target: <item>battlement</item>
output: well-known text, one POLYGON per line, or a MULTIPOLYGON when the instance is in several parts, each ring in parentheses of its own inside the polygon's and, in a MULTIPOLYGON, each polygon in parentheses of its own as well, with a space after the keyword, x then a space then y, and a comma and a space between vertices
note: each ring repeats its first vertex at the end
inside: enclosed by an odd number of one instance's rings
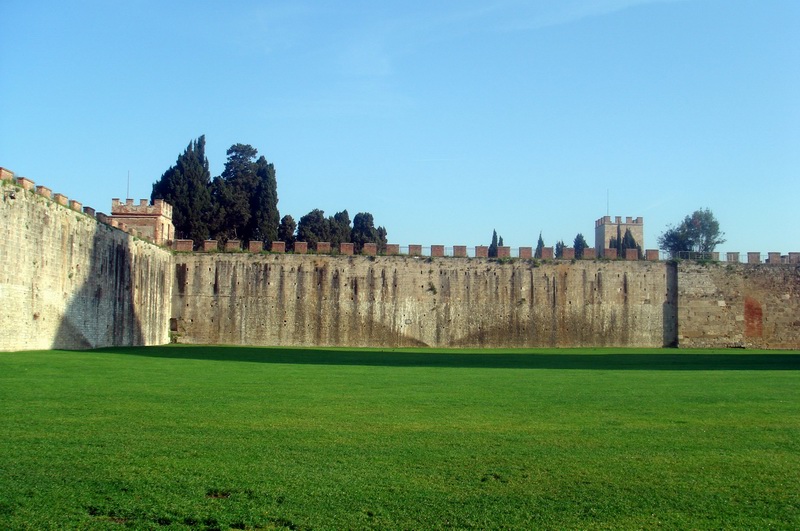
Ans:
POLYGON ((616 216, 612 222, 612 216, 605 216, 596 220, 595 225, 596 228, 607 224, 614 225, 644 225, 643 217, 633 217, 629 216, 625 217, 625 222, 622 221, 622 216, 616 216))
POLYGON ((171 244, 174 234, 174 227, 172 223, 172 206, 162 200, 155 200, 153 205, 149 205, 146 199, 140 200, 138 205, 134 205, 134 201, 128 198, 124 204, 117 199, 112 200, 112 215, 109 216, 60 193, 53 193, 53 189, 37 184, 32 180, 26 177, 18 176, 12 171, 6 168, 0 167, 0 181, 8 181, 25 190, 52 201, 64 207, 84 214, 99 222, 121 230, 133 236, 161 245, 171 244))
POLYGON ((595 251, 598 257, 609 257, 606 250, 613 246, 611 244, 612 239, 620 239, 624 236, 625 232, 629 230, 634 239, 639 246, 644 250, 644 230, 643 226, 644 222, 643 217, 635 217, 628 216, 623 220, 622 216, 615 216, 612 220, 612 216, 605 216, 596 220, 595 225, 595 251))
POLYGON ((134 199, 127 198, 123 204, 119 198, 112 198, 112 216, 116 215, 125 216, 146 216, 150 217, 157 216, 161 216, 170 220, 172 219, 173 210, 172 206, 161 199, 154 200, 152 206, 147 199, 140 199, 138 205, 134 204, 134 199))
POLYGON ((172 206, 160 199, 156 199, 151 206, 147 199, 140 199, 138 205, 134 204, 134 199, 127 198, 124 204, 117 198, 113 198, 112 203, 111 221, 131 227, 160 245, 168 245, 174 240, 174 226, 172 222, 172 206))
MULTIPOLYGON (((496 258, 488 258, 488 245, 399 244, 355 246, 333 242, 269 242, 233 240, 200 242, 177 240, 175 253, 148 243, 146 228, 96 212, 90 207, 6 170, 0 172, 0 218, 4 220, 0 242, 0 283, 5 311, 0 313, 0 350, 71 348, 166 344, 171 340, 186 343, 289 346, 514 348, 603 346, 620 347, 697 347, 800 348, 800 278, 795 273, 800 261, 799 252, 695 253, 664 263, 667 255, 651 249, 643 253, 610 249, 600 258, 592 247, 583 249, 583 256, 566 246, 556 259, 553 246, 541 249, 535 262, 533 241, 519 242, 526 247, 498 246, 496 258), (194 255, 195 242, 205 251, 194 255), (268 248, 272 255, 256 255, 268 248)), ((121 216, 135 224, 168 221, 164 216, 121 216)))

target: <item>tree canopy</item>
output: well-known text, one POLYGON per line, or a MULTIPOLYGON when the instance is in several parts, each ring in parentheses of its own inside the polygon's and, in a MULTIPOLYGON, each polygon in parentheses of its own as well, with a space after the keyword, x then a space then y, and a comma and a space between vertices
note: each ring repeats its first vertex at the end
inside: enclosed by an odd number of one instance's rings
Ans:
POLYGON ((642 256, 642 251, 640 246, 631 233, 630 228, 626 228, 625 234, 621 236, 621 230, 619 226, 617 226, 617 236, 610 239, 610 248, 617 250, 619 257, 624 258, 626 255, 626 249, 636 249, 640 259, 642 256))
POLYGON ((540 259, 542 256, 542 252, 545 245, 542 237, 542 233, 540 232, 535 251, 534 256, 535 258, 540 259))
POLYGON ((562 258, 564 249, 566 246, 562 239, 556 242, 555 249, 555 258, 562 258))
POLYGON ((263 156, 256 160, 258 152, 253 146, 238 143, 227 150, 228 159, 223 173, 212 181, 212 195, 214 202, 214 232, 216 237, 270 242, 276 239, 279 222, 277 187, 274 166, 266 161, 263 156))
POLYGON ((183 153, 179 155, 174 166, 170 167, 153 185, 151 200, 162 199, 173 206, 173 221, 176 237, 191 239, 198 244, 210 236, 211 197, 209 164, 205 154, 205 136, 201 135, 197 140, 191 141, 183 153))
POLYGON ((292 216, 287 214, 281 220, 278 229, 278 241, 286 242, 287 247, 290 248, 294 245, 295 239, 295 233, 297 225, 292 216))
POLYGON ((687 215, 678 226, 669 226, 666 231, 659 236, 658 244, 661 249, 670 253, 672 257, 677 257, 682 252, 689 252, 708 253, 713 252, 717 245, 725 242, 724 233, 720 231, 719 224, 710 208, 695 210, 691 215, 687 215))
POLYGON ((315 209, 300 218, 297 227, 297 241, 301 241, 308 242, 309 245, 315 248, 317 243, 330 241, 330 232, 329 223, 324 215, 324 211, 319 209, 315 209))
POLYGON ((342 243, 347 243, 351 242, 351 230, 352 230, 350 218, 347 210, 343 210, 328 218, 330 241, 333 246, 337 247, 342 243))
POLYGON ((279 222, 277 185, 274 166, 262 156, 257 159, 258 151, 248 144, 235 144, 227 150, 228 160, 221 175, 211 180, 208 161, 205 156, 205 136, 201 136, 193 141, 178 158, 176 164, 168 169, 154 184, 150 200, 163 199, 173 206, 173 222, 176 228, 176 236, 193 240, 198 244, 209 237, 225 239, 236 238, 269 242, 276 239, 279 222))
POLYGON ((588 245, 582 233, 578 233, 575 238, 573 244, 575 254, 575 258, 579 259, 583 258, 584 251, 588 246, 588 245))
POLYGON ((353 220, 353 227, 351 233, 351 241, 354 245, 354 249, 356 253, 360 253, 365 243, 376 243, 378 248, 379 252, 384 252, 387 244, 387 230, 383 227, 375 227, 374 224, 373 214, 366 212, 357 213, 353 220))
POLYGON ((314 248, 318 242, 329 242, 333 245, 352 242, 357 252, 361 251, 364 243, 377 243, 379 252, 385 252, 387 244, 387 229, 382 226, 375 227, 372 214, 365 212, 357 214, 352 224, 347 209, 326 218, 322 210, 314 209, 296 222, 290 214, 281 218, 278 209, 277 181, 275 167, 251 145, 239 143, 232 145, 227 151, 227 159, 223 172, 212 179, 209 172, 209 163, 205 156, 205 135, 191 142, 177 160, 153 185, 151 200, 163 199, 173 206, 173 219, 177 237, 193 239, 197 245, 208 238, 271 242, 279 239, 291 247, 295 241, 306 241, 314 248))
POLYGON ((492 258, 497 257, 498 253, 498 236, 496 230, 493 230, 493 234, 492 237, 491 242, 488 248, 488 257, 492 258))

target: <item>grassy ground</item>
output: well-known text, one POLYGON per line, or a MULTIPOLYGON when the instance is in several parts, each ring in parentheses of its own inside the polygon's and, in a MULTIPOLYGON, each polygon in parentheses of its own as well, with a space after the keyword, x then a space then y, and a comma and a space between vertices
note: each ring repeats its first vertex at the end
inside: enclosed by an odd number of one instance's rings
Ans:
POLYGON ((0 529, 124 528, 289 529, 394 528, 800 528, 800 353, 583 350, 533 351, 432 351, 310 350, 174 346, 82 352, 0 353, 0 529))

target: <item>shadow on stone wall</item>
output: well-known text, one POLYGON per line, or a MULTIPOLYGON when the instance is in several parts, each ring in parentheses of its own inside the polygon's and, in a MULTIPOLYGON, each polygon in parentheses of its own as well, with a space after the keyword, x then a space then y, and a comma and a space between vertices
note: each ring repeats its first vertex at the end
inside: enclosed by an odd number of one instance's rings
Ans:
POLYGON ((109 346, 122 346, 139 345, 143 343, 142 325, 137 314, 133 273, 135 264, 129 243, 129 236, 97 222, 89 252, 82 251, 79 244, 76 252, 75 240, 81 237, 80 233, 72 232, 64 236, 61 247, 66 254, 63 263, 72 265, 69 275, 80 275, 86 281, 71 294, 53 341, 52 349, 88 349, 109 346), (86 274, 76 269, 88 267, 86 274))
POLYGON ((666 271, 666 297, 663 306, 663 347, 678 347, 678 271, 676 263, 670 262, 665 265, 666 271))

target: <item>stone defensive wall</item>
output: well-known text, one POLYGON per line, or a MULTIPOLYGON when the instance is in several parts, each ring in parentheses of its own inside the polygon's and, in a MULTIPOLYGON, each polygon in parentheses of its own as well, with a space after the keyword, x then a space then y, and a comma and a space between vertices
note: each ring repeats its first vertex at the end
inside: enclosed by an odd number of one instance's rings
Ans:
POLYGON ((2 176, 0 206, 0 344, 0 350, 57 349, 80 349, 111 346, 164 344, 169 342, 170 297, 174 273, 171 252, 98 220, 104 216, 60 194, 53 195, 43 187, 35 188, 31 180, 10 178, 8 170, 0 169, 2 176))
POLYGON ((678 263, 678 345, 682 347, 735 347, 800 349, 800 264, 779 262, 776 257, 766 263, 757 263, 752 255, 753 263, 720 262, 700 263, 685 260, 678 263))
POLYGON ((406 256, 335 256, 280 254, 176 254, 172 328, 181 343, 213 343, 255 345, 345 346, 518 347, 549 346, 660 346, 676 342, 674 266, 666 263, 580 261, 539 264, 523 260, 503 262, 483 259, 406 256))
POLYGON ((356 256, 350 243, 333 250, 321 242, 313 252, 300 242, 288 253, 282 242, 273 242, 268 253, 256 242, 243 251, 240 242, 206 242, 197 253, 190 243, 175 241, 175 249, 157 246, 137 230, 0 168, 0 350, 71 349, 170 343, 303 346, 560 347, 599 346, 642 347, 736 347, 800 349, 800 254, 748 253, 746 262, 730 252, 723 263, 714 254, 695 260, 663 261, 651 250, 643 261, 634 256, 575 259, 568 249, 559 261, 547 247, 540 261, 531 258, 531 248, 520 248, 516 257, 508 247, 498 248, 498 258, 486 258, 487 247, 478 246, 470 257, 465 246, 431 246, 426 253, 420 245, 390 246, 381 255, 369 244, 356 256))

